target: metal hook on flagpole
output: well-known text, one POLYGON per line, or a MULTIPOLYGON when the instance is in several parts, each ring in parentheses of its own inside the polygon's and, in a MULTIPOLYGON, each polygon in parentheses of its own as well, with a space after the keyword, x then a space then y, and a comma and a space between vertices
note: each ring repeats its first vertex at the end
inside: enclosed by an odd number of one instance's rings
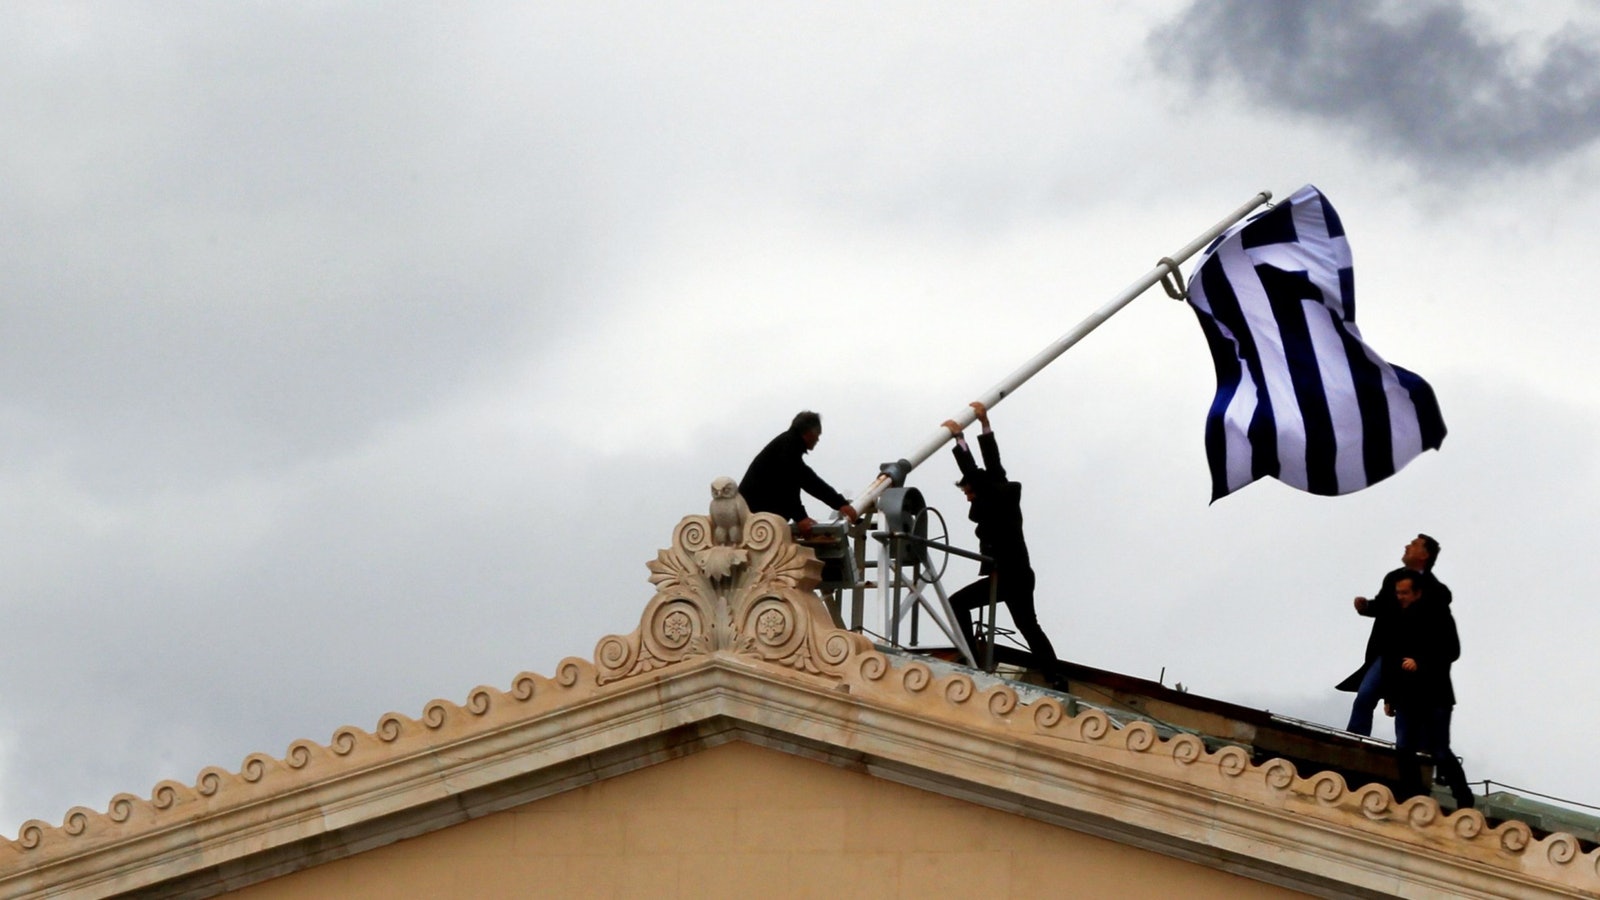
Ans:
POLYGON ((1187 287, 1185 283, 1178 263, 1169 257, 1162 257, 1158 262, 1158 266, 1164 266, 1168 269, 1161 277, 1160 283, 1171 299, 1182 301, 1187 298, 1187 287))

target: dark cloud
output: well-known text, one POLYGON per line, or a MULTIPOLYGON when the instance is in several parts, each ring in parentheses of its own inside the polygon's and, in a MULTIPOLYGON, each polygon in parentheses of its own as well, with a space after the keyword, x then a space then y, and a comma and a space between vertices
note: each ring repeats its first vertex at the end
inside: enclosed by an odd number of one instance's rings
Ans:
POLYGON ((1248 0, 1195 3, 1177 19, 1152 33, 1147 45, 1170 74, 1191 79, 1201 91, 1220 84, 1233 84, 1252 102, 1352 125, 1375 142, 1424 169, 1460 171, 1500 165, 1531 166, 1586 147, 1600 137, 1600 54, 1590 36, 1564 33, 1547 39, 1532 65, 1520 61, 1515 44, 1493 36, 1457 1, 1404 6, 1371 0, 1331 4, 1248 0))

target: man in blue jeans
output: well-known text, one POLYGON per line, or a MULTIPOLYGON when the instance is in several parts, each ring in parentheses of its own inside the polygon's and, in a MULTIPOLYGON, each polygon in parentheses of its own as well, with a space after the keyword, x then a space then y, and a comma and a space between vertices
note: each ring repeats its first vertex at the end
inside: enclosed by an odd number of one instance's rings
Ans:
POLYGON ((1434 577, 1432 572, 1440 547, 1436 539, 1421 533, 1405 546, 1401 559, 1403 566, 1385 575, 1379 592, 1372 598, 1357 597, 1353 603, 1358 614, 1374 618, 1363 665, 1336 686, 1338 690, 1357 692, 1346 731, 1370 737, 1372 731, 1374 711, 1380 698, 1380 687, 1383 679, 1381 649, 1391 614, 1397 608, 1394 586, 1400 578, 1419 576, 1427 582, 1425 588, 1431 600, 1447 606, 1453 601, 1449 588, 1434 577))

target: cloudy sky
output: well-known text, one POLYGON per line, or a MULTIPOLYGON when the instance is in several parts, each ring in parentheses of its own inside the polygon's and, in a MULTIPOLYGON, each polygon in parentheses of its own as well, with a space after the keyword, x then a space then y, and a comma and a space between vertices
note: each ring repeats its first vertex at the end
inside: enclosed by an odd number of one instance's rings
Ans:
MULTIPOLYGON (((651 592, 645 567, 682 515, 704 511, 712 478, 738 474, 798 408, 821 410, 827 430, 811 464, 847 494, 1128 284, 1256 193, 1319 185, 1338 208, 1351 235, 1366 339, 1435 386, 1451 433, 1443 448, 1364 493, 1323 499, 1265 481, 1213 504, 1201 437, 1213 373, 1193 314, 1155 289, 994 410, 1010 470, 1023 481, 1044 626, 1065 658, 1336 726, 1350 699, 1331 687, 1359 663, 1370 623, 1352 612, 1419 530, 1438 536, 1463 640, 1454 744, 1470 776, 1600 805, 1591 729, 1600 712, 1594 516, 1600 507, 1600 307, 1588 293, 1600 212, 1600 6, 1589 2, 1137 2, 1113 4, 672 4, 62 3, 0 5, 0 505, 0 834, 197 772, 401 712, 591 653, 601 636, 632 630, 651 592)), ((947 453, 911 478, 971 542, 947 453)))

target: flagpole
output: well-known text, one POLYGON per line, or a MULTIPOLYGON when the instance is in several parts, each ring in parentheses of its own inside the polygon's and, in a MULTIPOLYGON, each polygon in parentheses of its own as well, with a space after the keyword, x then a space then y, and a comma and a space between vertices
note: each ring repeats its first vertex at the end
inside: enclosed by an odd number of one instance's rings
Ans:
MULTIPOLYGON (((990 410, 1033 376, 1142 293, 1169 275, 1177 276, 1179 265, 1257 208, 1271 199, 1270 191, 1261 191, 1207 231, 1170 256, 1162 259, 1155 267, 1060 338, 979 397, 977 401, 990 410)), ((914 453, 895 463, 887 464, 885 468, 893 467, 902 479, 952 439, 952 433, 942 424, 914 453)), ((865 515, 894 480, 886 470, 858 494, 851 504, 861 514, 865 515)), ((976 420, 976 412, 969 403, 951 418, 962 429, 976 420)))

